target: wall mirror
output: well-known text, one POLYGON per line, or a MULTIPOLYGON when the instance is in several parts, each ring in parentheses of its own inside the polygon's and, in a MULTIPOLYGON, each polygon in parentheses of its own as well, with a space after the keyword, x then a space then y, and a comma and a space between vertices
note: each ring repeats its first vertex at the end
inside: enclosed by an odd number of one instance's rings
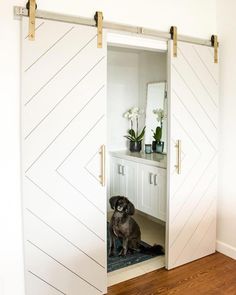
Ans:
POLYGON ((164 143, 164 151, 162 152, 166 153, 167 133, 167 122, 166 118, 167 114, 167 94, 166 96, 167 83, 165 82, 153 82, 147 84, 147 92, 146 111, 145 126, 146 124, 145 143, 146 144, 151 144, 154 139, 153 138, 153 134, 152 130, 155 130, 157 126, 160 126, 160 122, 157 121, 157 115, 155 115, 153 111, 158 109, 162 109, 164 111, 165 117, 163 120, 162 131, 162 139, 161 139, 164 143))

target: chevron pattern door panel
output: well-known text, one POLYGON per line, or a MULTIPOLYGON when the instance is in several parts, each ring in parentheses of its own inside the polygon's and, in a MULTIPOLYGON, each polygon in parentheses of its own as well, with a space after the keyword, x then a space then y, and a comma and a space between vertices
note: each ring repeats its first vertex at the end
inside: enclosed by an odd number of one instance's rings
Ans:
POLYGON ((189 43, 178 42, 178 57, 174 58, 172 52, 172 42, 170 42, 169 59, 169 79, 170 83, 169 88, 170 97, 169 100, 169 172, 168 187, 169 191, 168 196, 169 220, 167 226, 167 246, 168 250, 167 263, 167 268, 170 269, 215 252, 216 234, 216 229, 217 163, 218 122, 218 64, 214 64, 213 49, 205 46, 189 44, 189 43), (177 174, 175 166, 177 163, 177 151, 176 144, 177 140, 181 140, 182 149, 181 152, 181 173, 177 174))
POLYGON ((23 18, 22 24, 22 153, 25 262, 26 288, 27 295, 76 295, 80 294, 93 295, 106 293, 106 188, 101 185, 101 146, 106 143, 106 42, 104 37, 103 48, 97 48, 97 29, 95 28, 54 21, 37 20, 36 29, 36 42, 31 42, 27 40, 28 28, 28 18, 23 18))

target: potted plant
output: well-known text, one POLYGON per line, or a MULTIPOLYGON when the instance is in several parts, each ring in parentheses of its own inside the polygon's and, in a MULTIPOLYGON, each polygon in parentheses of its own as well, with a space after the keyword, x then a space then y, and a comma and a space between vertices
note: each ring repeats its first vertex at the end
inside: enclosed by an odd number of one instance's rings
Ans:
POLYGON ((155 152, 162 153, 164 149, 164 143, 162 140, 161 142, 162 134, 163 121, 165 117, 164 110, 162 109, 154 109, 153 112, 157 117, 157 121, 159 122, 160 126, 157 126, 155 130, 156 131, 152 130, 153 134, 154 141, 152 143, 152 148, 153 152, 155 152))
POLYGON ((136 107, 134 107, 130 109, 125 113, 124 112, 124 117, 130 120, 131 127, 128 131, 128 135, 125 135, 125 136, 129 141, 129 148, 131 152, 140 152, 142 149, 142 141, 144 137, 146 127, 143 128, 139 134, 139 119, 143 112, 140 108, 136 107), (134 129, 134 125, 136 122, 136 132, 134 129))

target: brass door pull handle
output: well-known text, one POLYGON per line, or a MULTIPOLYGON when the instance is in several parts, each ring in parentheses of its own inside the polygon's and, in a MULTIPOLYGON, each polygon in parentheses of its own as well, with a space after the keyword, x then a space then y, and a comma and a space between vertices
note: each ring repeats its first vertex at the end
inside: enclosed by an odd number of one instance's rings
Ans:
POLYGON ((176 171, 177 169, 177 174, 181 174, 181 140, 177 140, 175 147, 177 148, 177 164, 175 165, 176 171))

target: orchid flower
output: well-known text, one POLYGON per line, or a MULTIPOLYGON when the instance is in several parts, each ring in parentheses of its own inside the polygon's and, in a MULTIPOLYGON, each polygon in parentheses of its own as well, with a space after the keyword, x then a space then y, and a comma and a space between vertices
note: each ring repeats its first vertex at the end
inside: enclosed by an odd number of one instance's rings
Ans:
POLYGON ((135 120, 139 118, 144 112, 144 111, 137 107, 133 107, 123 114, 123 117, 127 118, 129 120, 135 120))
POLYGON ((123 114, 123 117, 128 119, 131 123, 131 128, 128 132, 129 135, 125 136, 127 138, 132 141, 138 141, 142 140, 145 132, 145 126, 143 129, 140 134, 138 134, 139 128, 139 119, 144 112, 143 110, 138 107, 133 107, 123 114), (135 120, 136 122, 136 133, 133 128, 135 120))
POLYGON ((166 118, 166 115, 163 109, 159 108, 160 109, 154 109, 153 112, 157 117, 157 121, 162 123, 163 119, 166 118))

